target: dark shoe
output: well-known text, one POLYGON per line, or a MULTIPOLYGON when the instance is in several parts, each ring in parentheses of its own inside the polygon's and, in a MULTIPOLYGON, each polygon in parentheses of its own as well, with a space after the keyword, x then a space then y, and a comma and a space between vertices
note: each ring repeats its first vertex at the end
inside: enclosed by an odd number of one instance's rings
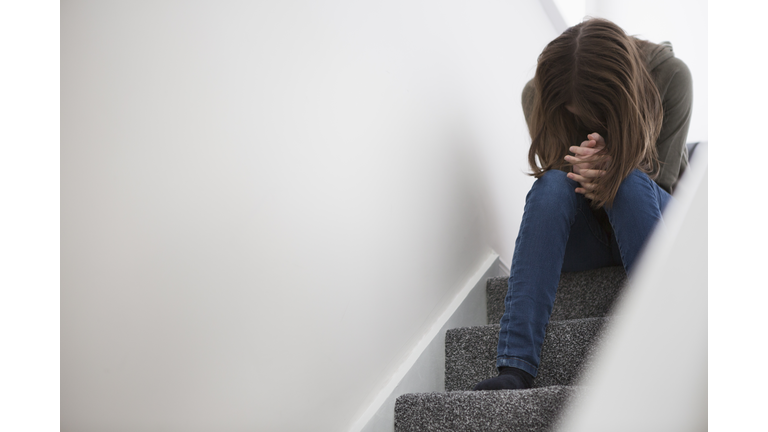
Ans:
POLYGON ((485 380, 475 385, 474 390, 503 390, 507 389, 511 390, 532 388, 534 377, 528 373, 520 369, 512 367, 503 367, 499 369, 499 376, 485 380))

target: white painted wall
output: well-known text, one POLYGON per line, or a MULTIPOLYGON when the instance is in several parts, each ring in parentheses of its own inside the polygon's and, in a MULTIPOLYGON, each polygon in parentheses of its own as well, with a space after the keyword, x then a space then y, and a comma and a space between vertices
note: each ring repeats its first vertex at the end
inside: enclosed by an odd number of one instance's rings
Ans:
POLYGON ((328 0, 320 2, 181 1, 63 2, 61 10, 61 418, 62 431, 345 430, 365 411, 380 389, 492 249, 509 263, 530 178, 525 176, 528 137, 520 105, 520 89, 533 74, 538 52, 556 35, 538 1, 399 1, 372 3, 328 0))
POLYGON ((708 8, 706 0, 650 0, 646 1, 628 0, 586 0, 586 14, 595 17, 602 17, 616 22, 628 33, 653 42, 670 41, 677 57, 683 60, 688 66, 692 74, 694 95, 692 118, 687 142, 708 141, 708 8))
POLYGON ((390 432, 394 431, 396 399, 402 395, 410 393, 439 392, 445 391, 445 370, 446 352, 445 339, 447 330, 464 327, 487 325, 487 279, 499 276, 508 277, 510 272, 500 261, 497 254, 491 252, 485 261, 457 294, 438 319, 434 321, 430 330, 426 333, 371 403, 348 431, 353 432, 390 432))

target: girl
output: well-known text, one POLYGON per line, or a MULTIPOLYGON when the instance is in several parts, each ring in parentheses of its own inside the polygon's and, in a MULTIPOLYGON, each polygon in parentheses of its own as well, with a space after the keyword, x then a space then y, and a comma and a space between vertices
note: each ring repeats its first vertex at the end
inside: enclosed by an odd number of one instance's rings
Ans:
POLYGON ((676 58, 669 43, 655 44, 629 36, 618 26, 606 19, 590 19, 570 28, 547 45, 539 57, 535 77, 523 89, 523 108, 532 142, 529 152, 529 163, 536 179, 528 195, 514 253, 497 351, 498 376, 478 383, 474 390, 519 389, 531 387, 539 365, 540 353, 561 273, 622 264, 629 275, 639 252, 657 223, 689 161, 685 144, 691 113, 692 89, 690 72, 684 63, 676 58))

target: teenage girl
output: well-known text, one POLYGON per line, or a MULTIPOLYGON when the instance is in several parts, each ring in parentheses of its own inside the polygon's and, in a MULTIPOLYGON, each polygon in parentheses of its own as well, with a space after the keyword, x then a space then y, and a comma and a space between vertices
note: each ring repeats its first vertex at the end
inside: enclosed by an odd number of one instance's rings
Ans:
POLYGON ((531 387, 540 362, 540 353, 561 273, 619 265, 630 275, 638 254, 657 223, 688 163, 685 143, 691 115, 692 94, 691 75, 686 65, 676 58, 669 43, 655 44, 629 36, 618 26, 606 19, 589 19, 568 29, 547 45, 539 57, 535 76, 523 90, 523 108, 532 141, 528 159, 536 180, 526 198, 524 213, 515 247, 498 344, 497 361, 499 376, 478 383, 474 390, 522 389, 531 387))

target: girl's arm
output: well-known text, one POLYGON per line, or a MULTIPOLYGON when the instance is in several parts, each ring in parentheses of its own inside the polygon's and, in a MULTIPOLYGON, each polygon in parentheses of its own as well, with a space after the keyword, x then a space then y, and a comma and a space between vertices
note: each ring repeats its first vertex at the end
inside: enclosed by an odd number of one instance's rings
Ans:
POLYGON ((657 69, 664 69, 657 72, 664 75, 659 77, 659 90, 662 94, 662 101, 664 113, 662 128, 657 143, 658 156, 661 163, 661 167, 655 182, 668 192, 672 194, 680 176, 687 166, 687 150, 685 146, 691 117, 693 96, 691 72, 682 60, 672 57, 657 69))

